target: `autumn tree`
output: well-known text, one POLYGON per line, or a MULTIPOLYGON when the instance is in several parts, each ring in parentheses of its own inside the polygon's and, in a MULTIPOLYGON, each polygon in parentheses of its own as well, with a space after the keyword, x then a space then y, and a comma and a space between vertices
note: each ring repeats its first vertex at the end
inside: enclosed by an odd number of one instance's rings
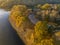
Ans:
POLYGON ((48 32, 48 26, 46 21, 41 21, 37 22, 35 26, 34 37, 34 44, 37 45, 53 45, 53 39, 51 35, 50 37, 50 34, 48 32), (47 44, 47 42, 48 42, 48 43, 47 44))
POLYGON ((35 6, 35 8, 39 8, 40 9, 42 5, 43 4, 39 4, 35 6))
POLYGON ((45 4, 42 6, 41 5, 41 9, 45 9, 43 10, 48 9, 51 7, 50 4, 47 3, 45 4))
POLYGON ((60 11, 60 4, 58 4, 57 6, 57 10, 58 8, 60 11))
POLYGON ((25 41, 28 45, 32 45, 34 41, 33 30, 34 27, 32 26, 34 26, 28 18, 29 12, 31 12, 31 10, 30 9, 26 9, 28 8, 24 5, 16 5, 12 8, 10 16, 10 19, 12 19, 11 22, 15 25, 15 28, 19 29, 17 31, 21 37, 21 35, 20 35, 21 33, 24 39, 23 42, 25 39, 25 41), (13 23, 13 22, 14 22, 15 23, 13 23))
POLYGON ((12 19, 15 23, 15 24, 18 28, 22 22, 26 19, 26 15, 28 14, 25 14, 25 12, 27 9, 28 8, 24 5, 16 5, 12 8, 11 13, 12 14, 10 14, 12 19))

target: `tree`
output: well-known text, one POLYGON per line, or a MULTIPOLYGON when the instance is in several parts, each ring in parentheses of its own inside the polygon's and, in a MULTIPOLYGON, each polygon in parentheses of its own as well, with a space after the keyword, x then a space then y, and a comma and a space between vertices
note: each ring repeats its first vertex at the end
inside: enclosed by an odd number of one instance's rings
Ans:
POLYGON ((58 4, 57 6, 57 10, 58 8, 60 11, 60 4, 58 4))
MULTIPOLYGON (((12 8, 11 13, 11 17, 12 19, 15 23, 16 27, 19 27, 21 24, 22 23, 24 22, 26 18, 25 14, 24 14, 27 9, 28 8, 24 5, 16 5, 12 8)), ((26 13, 26 15, 27 15, 27 14, 26 13)))
POLYGON ((34 6, 37 8, 41 8, 41 4, 36 5, 38 6, 34 6))
POLYGON ((37 22, 35 26, 34 37, 34 41, 35 45, 53 45, 53 38, 51 37, 50 36, 48 32, 48 29, 47 22, 43 21, 38 21, 40 22, 37 22), (47 42, 48 42, 48 43, 47 44, 47 42))
POLYGON ((51 7, 50 4, 47 3, 45 4, 42 6, 41 5, 41 9, 45 9, 43 10, 48 9, 51 7))

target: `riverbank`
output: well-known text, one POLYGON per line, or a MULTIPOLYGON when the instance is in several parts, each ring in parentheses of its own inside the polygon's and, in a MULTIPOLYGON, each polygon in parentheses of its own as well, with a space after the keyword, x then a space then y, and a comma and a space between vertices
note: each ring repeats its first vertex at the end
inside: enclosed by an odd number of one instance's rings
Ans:
POLYGON ((5 9, 0 9, 0 45, 24 45, 23 41, 22 41, 16 32, 14 28, 13 28, 9 22, 8 18, 9 16, 9 12, 4 10, 5 9))

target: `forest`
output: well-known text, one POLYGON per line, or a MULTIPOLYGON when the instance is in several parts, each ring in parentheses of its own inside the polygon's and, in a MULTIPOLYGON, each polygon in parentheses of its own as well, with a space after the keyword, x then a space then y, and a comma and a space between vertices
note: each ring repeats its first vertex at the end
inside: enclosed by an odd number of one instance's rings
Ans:
MULTIPOLYGON (((25 0, 0 0, 0 8, 7 10, 11 12, 9 18, 9 20, 13 28, 15 28, 16 31, 19 36, 20 37, 21 37, 25 44, 28 45, 55 45, 55 44, 54 41, 55 43, 54 35, 52 35, 56 32, 54 32, 56 28, 56 27, 60 27, 60 4, 50 4, 48 3, 40 4, 40 1, 32 0, 27 0, 29 1, 25 0)), ((42 0, 42 2, 46 2, 43 0, 42 0)))

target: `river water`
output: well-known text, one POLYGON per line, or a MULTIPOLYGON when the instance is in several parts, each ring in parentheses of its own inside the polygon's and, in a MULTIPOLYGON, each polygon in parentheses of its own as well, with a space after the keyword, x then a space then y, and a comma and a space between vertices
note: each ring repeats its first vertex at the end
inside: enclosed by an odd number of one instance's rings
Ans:
POLYGON ((2 9, 0 9, 0 45, 24 45, 23 41, 21 40, 14 29, 13 29, 8 20, 8 17, 10 12, 8 11, 6 11, 2 9))

